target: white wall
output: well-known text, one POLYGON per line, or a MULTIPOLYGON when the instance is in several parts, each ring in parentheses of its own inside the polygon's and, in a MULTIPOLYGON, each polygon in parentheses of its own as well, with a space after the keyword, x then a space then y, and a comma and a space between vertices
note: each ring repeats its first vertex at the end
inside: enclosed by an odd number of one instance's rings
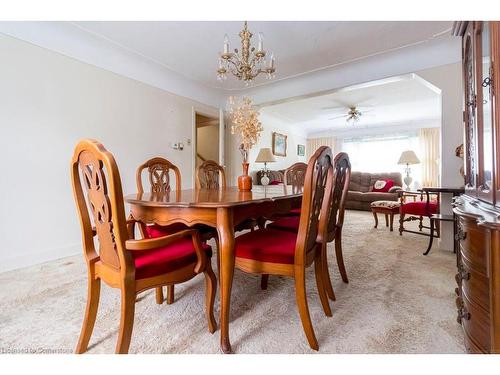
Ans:
MULTIPOLYGON (((265 113, 265 110, 261 110, 260 120, 264 129, 258 142, 250 151, 249 156, 250 167, 248 168, 253 176, 259 170, 263 168, 264 163, 254 163, 260 148, 272 148, 272 132, 276 132, 287 135, 287 157, 275 156, 276 162, 272 163, 268 163, 268 169, 275 170, 285 169, 294 163, 299 162, 307 162, 306 157, 297 155, 297 144, 306 145, 306 138, 304 134, 292 133, 285 123, 265 113)), ((227 161, 227 171, 231 182, 234 186, 237 181, 237 177, 242 174, 242 169, 241 165, 242 161, 241 155, 238 149, 239 142, 237 136, 230 133, 229 129, 226 136, 228 146, 226 149, 227 161)))
POLYGON ((125 194, 135 192, 135 171, 137 166, 150 157, 161 155, 178 165, 182 173, 184 187, 191 187, 194 167, 191 146, 187 146, 187 139, 192 137, 193 106, 204 113, 219 113, 215 109, 190 100, 81 62, 10 37, 0 35, 0 157, 2 161, 2 182, 0 186, 0 236, 2 243, 0 250, 0 271, 24 266, 81 252, 79 225, 71 188, 69 164, 74 147, 80 138, 94 138, 99 140, 115 155, 120 171, 125 194), (173 150, 168 143, 182 141, 185 146, 183 151, 173 150))

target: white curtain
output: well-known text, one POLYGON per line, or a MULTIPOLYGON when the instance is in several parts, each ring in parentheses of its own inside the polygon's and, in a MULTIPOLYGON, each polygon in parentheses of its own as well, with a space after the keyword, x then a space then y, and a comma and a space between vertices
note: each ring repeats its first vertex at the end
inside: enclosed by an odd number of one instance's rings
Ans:
POLYGON ((306 152, 307 159, 309 159, 316 151, 319 147, 323 146, 327 146, 331 148, 332 150, 332 154, 335 155, 336 149, 336 138, 334 137, 322 137, 324 138, 319 138, 307 139, 306 152))
POLYGON ((435 187, 439 186, 439 169, 440 147, 440 128, 423 128, 419 130, 420 151, 422 182, 423 187, 435 187))

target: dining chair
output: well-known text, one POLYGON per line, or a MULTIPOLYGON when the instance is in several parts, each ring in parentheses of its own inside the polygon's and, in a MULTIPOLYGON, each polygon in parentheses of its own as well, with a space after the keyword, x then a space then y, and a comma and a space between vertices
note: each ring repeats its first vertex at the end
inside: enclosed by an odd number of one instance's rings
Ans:
MULTIPOLYGON (((292 194, 298 194, 303 193, 304 182, 305 176, 307 169, 307 164, 302 162, 298 162, 293 164, 285 170, 283 180, 284 182, 283 187, 285 196, 286 195, 290 192, 292 194), (286 185, 290 184, 290 188, 286 185)), ((300 215, 300 207, 294 207, 288 213, 279 214, 274 217, 270 218, 271 221, 278 220, 281 218, 291 216, 296 217, 297 226, 298 228, 298 218, 300 215)), ((264 274, 261 277, 261 289, 267 289, 269 276, 270 275, 264 274)))
POLYGON ((313 350, 318 350, 318 344, 311 321, 308 306, 305 279, 305 273, 308 266, 315 265, 315 273, 318 292, 323 309, 327 316, 332 316, 324 283, 322 251, 321 243, 325 240, 327 223, 326 219, 329 215, 330 202, 333 180, 332 155, 329 147, 322 146, 315 153, 309 161, 304 182, 304 193, 302 201, 299 230, 295 232, 278 230, 270 228, 261 229, 238 236, 235 240, 235 267, 247 273, 288 276, 294 278, 295 284, 296 301, 304 331, 310 346, 313 350))
MULTIPOLYGON (((171 191, 171 172, 173 172, 175 179, 175 184, 176 192, 179 193, 182 185, 181 180, 181 176, 179 168, 169 161, 161 157, 155 157, 148 160, 139 166, 136 171, 136 183, 138 195, 144 192, 142 176, 145 169, 148 173, 149 189, 150 193, 157 193, 164 194, 171 191)), ((179 223, 166 226, 161 226, 156 224, 148 225, 144 223, 139 223, 139 227, 142 238, 152 238, 159 237, 177 231, 188 229, 186 225, 179 223)), ((174 301, 174 284, 167 286, 167 304, 172 304, 174 301)), ((164 300, 163 289, 162 285, 156 288, 156 300, 157 304, 162 304, 164 300)))
POLYGON ((212 160, 207 160, 197 167, 196 172, 196 187, 199 189, 218 189, 220 188, 224 189, 226 186, 226 178, 224 168, 216 162, 212 160))
MULTIPOLYGON (((348 278, 343 258, 342 243, 342 233, 345 210, 345 204, 347 196, 351 172, 351 167, 348 155, 347 153, 341 152, 336 155, 333 162, 334 178, 334 183, 332 191, 330 215, 328 219, 327 238, 324 251, 326 252, 326 243, 334 242, 337 263, 343 282, 348 283, 348 278)), ((282 218, 269 224, 268 228, 276 229, 278 230, 295 232, 299 230, 300 218, 291 216, 282 218)), ((335 296, 329 275, 327 262, 327 258, 325 255, 324 260, 325 283, 329 297, 335 301, 335 296)))
MULTIPOLYGON (((196 185, 197 189, 226 189, 226 175, 223 167, 213 160, 207 160, 197 167, 196 172, 196 185)), ((235 231, 249 230, 253 232, 258 223, 257 219, 248 219, 236 225, 235 231)), ((219 245, 217 231, 213 229, 210 231, 201 229, 207 234, 204 239, 214 238, 216 242, 217 252, 217 269, 219 272, 220 266, 219 245)))
POLYGON ((135 221, 126 220, 122 188, 119 171, 113 156, 98 141, 86 139, 79 142, 76 147, 71 162, 71 171, 73 191, 81 225, 84 256, 87 264, 88 280, 88 296, 82 328, 75 353, 84 353, 87 349, 96 319, 100 295, 101 280, 108 285, 121 290, 121 313, 116 353, 127 353, 131 340, 137 294, 160 285, 171 285, 184 282, 203 272, 205 277, 206 291, 205 305, 209 331, 213 333, 216 327, 213 311, 217 282, 210 263, 211 247, 201 243, 198 231, 191 229, 175 232, 169 235, 157 238, 136 240, 133 235, 135 221))

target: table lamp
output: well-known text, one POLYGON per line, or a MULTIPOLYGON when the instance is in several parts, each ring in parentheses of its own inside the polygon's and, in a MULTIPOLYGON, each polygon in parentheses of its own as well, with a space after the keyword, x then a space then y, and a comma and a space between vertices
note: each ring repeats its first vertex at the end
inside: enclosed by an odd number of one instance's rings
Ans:
POLYGON ((411 170, 409 166, 410 165, 419 164, 420 162, 414 151, 410 150, 405 150, 407 151, 403 151, 399 159, 398 164, 402 165, 406 165, 405 169, 406 175, 403 180, 406 185, 406 190, 410 190, 410 186, 413 180, 411 176, 410 175, 411 170))
POLYGON ((270 162, 274 162, 276 161, 272 153, 270 148, 261 148, 255 161, 255 162, 260 163, 264 163, 264 167, 261 179, 261 184, 265 186, 269 184, 269 180, 267 167, 267 163, 270 162))

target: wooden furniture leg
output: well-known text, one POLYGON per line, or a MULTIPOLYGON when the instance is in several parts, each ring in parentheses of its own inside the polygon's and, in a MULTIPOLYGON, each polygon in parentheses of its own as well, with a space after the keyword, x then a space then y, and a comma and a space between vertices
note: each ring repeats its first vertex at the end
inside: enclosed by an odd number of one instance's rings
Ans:
POLYGON ((174 285, 167 285, 167 304, 171 304, 174 303, 174 285))
POLYGON ((130 343, 132 334, 134 319, 136 296, 134 285, 130 285, 122 288, 121 293, 121 315, 118 340, 115 351, 118 354, 124 354, 128 353, 130 343))
POLYGON ((386 227, 390 227, 389 226, 388 214, 386 213, 384 214, 385 218, 385 221, 386 227))
POLYGON ((342 247, 342 228, 337 227, 335 239, 334 243, 337 263, 341 277, 344 283, 349 283, 345 266, 343 258, 342 247))
POLYGON ((422 254, 424 255, 428 255, 432 247, 434 235, 434 224, 435 220, 432 218, 430 218, 430 237, 428 246, 427 250, 422 254))
POLYGON ((217 228, 220 245, 220 260, 221 264, 220 271, 220 322, 221 330, 220 343, 223 352, 227 354, 232 353, 229 336, 229 323, 230 299, 234 270, 235 259, 234 248, 234 243, 235 239, 234 235, 233 212, 230 208, 217 208, 217 228))
POLYGON ((315 350, 319 349, 318 343, 314 332, 310 316, 307 300, 307 296, 305 286, 305 269, 302 265, 302 267, 296 267, 294 276, 295 282, 296 300, 301 320, 305 334, 311 348, 315 350))
POLYGON ((325 281, 324 263, 325 263, 323 259, 326 255, 325 246, 318 244, 318 248, 316 251, 316 256, 314 261, 315 275, 318 292, 323 309, 326 316, 332 316, 332 314, 329 303, 328 296, 326 290, 325 281))
MULTIPOLYGON (((325 256, 322 260, 323 266, 324 279, 324 283, 325 289, 329 298, 333 301, 337 301, 333 290, 332 284, 329 273, 328 262, 326 254, 325 256)), ((325 255, 326 253, 326 248, 325 250, 325 255)), ((326 243, 324 246, 326 247, 326 243)))
POLYGON ((205 310, 206 316, 208 323, 208 328, 210 333, 214 333, 217 327, 214 315, 214 302, 216 293, 217 285, 217 280, 211 266, 211 262, 207 262, 206 268, 204 272, 206 288, 205 305, 206 303, 205 310))
POLYGON ((88 294, 86 308, 84 318, 80 335, 76 350, 75 351, 78 355, 86 352, 90 338, 92 334, 96 319, 97 314, 100 295, 100 286, 101 284, 100 279, 95 279, 95 272, 91 271, 88 276, 88 294))
POLYGON ((377 228, 378 224, 378 220, 377 213, 376 211, 372 211, 375 221, 375 222, 374 228, 377 228))
POLYGON ((390 217, 390 230, 392 233, 393 229, 394 214, 395 213, 391 212, 390 217))
POLYGON ((261 288, 262 290, 266 290, 268 286, 268 282, 269 276, 268 274, 262 274, 261 277, 261 288))
POLYGON ((162 304, 164 300, 163 289, 163 287, 157 287, 155 290, 156 299, 156 303, 158 304, 162 304))

